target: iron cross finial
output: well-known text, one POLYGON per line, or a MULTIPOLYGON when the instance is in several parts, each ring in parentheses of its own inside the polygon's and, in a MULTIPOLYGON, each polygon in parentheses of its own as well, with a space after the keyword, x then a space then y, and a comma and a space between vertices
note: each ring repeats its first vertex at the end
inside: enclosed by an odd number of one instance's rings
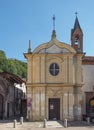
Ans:
POLYGON ((53 30, 55 30, 55 15, 53 15, 53 30))
POLYGON ((76 16, 78 15, 78 12, 75 12, 76 16))

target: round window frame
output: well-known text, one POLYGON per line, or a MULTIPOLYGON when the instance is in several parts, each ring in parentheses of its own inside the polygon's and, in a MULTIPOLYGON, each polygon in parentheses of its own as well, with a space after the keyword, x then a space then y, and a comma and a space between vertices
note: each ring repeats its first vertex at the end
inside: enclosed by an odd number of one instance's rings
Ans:
POLYGON ((59 74, 60 70, 60 68, 58 64, 54 62, 55 63, 51 63, 49 67, 49 73, 53 76, 57 76, 59 74))

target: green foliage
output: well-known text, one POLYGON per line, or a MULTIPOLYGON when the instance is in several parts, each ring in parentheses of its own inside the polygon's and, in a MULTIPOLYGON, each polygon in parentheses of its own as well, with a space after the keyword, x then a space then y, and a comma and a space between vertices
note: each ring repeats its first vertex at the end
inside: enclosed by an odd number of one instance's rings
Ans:
POLYGON ((26 78, 27 74, 27 63, 21 61, 16 59, 7 59, 5 54, 4 51, 0 50, 0 72, 4 72, 4 71, 12 73, 22 78, 26 78))
POLYGON ((0 50, 0 59, 6 59, 6 56, 4 51, 0 50))

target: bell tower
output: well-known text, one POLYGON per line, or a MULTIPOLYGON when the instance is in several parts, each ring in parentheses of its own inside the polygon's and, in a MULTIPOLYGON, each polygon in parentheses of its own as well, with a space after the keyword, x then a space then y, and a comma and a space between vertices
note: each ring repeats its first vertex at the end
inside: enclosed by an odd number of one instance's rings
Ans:
POLYGON ((78 20, 77 13, 76 11, 75 15, 76 13, 75 24, 74 22, 74 27, 71 31, 71 46, 78 52, 83 52, 83 33, 78 20))

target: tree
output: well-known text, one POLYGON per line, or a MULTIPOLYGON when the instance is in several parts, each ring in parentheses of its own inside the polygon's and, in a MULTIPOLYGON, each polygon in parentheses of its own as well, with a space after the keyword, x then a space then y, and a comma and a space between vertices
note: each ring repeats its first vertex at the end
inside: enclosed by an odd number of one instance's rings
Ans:
POLYGON ((21 61, 16 59, 11 59, 13 58, 10 59, 6 58, 5 52, 1 50, 0 51, 0 72, 4 72, 4 71, 12 73, 22 78, 26 78, 27 76, 27 63, 21 61))
POLYGON ((0 59, 6 59, 6 56, 4 51, 0 50, 0 59))

